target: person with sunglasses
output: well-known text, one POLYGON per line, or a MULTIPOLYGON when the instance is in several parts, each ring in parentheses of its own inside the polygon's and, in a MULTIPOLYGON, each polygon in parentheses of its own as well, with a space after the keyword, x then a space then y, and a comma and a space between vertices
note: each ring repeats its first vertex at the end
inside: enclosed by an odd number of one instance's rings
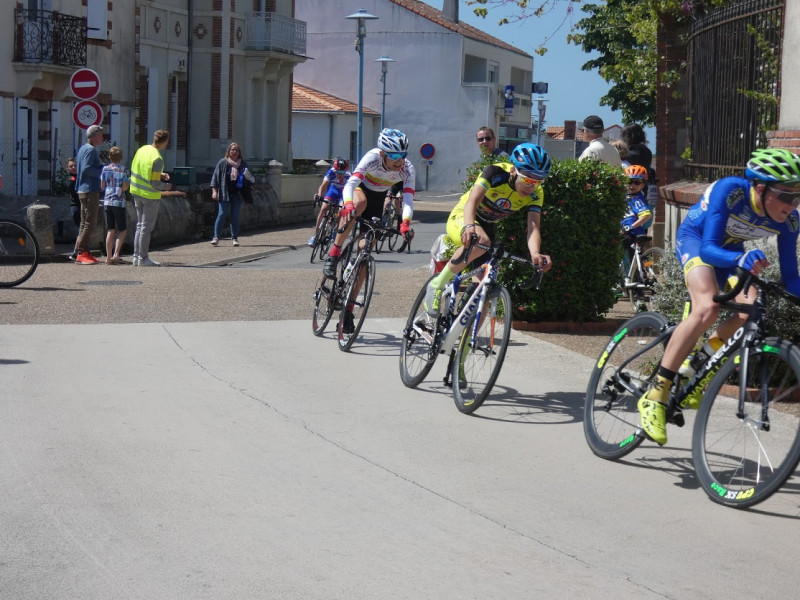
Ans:
MULTIPOLYGON (((333 162, 331 167, 326 173, 315 198, 317 200, 324 195, 325 200, 337 204, 341 202, 343 188, 351 175, 348 162, 345 158, 337 157, 333 162)), ((317 231, 322 220, 327 213, 329 204, 323 203, 317 218, 314 231, 317 231)), ((308 241, 308 246, 314 246, 316 242, 315 236, 313 234, 308 241)))
MULTIPOLYGON (((647 234, 645 226, 652 216, 652 212, 647 204, 646 197, 644 191, 648 177, 647 169, 639 165, 630 165, 625 170, 625 174, 628 179, 627 199, 627 209, 621 221, 621 227, 623 235, 623 244, 626 251, 627 262, 625 266, 626 274, 634 253, 634 244, 637 237, 647 234)), ((626 287, 631 283, 626 278, 626 287)))
MULTIPOLYGON (((387 191, 397 183, 402 183, 403 204, 402 209, 402 221, 398 230, 405 236, 413 235, 410 225, 413 214, 413 201, 415 190, 415 168, 407 157, 409 142, 407 136, 397 129, 384 128, 379 134, 376 147, 367 152, 361 159, 345 185, 342 193, 343 205, 340 214, 339 229, 345 230, 337 234, 322 271, 326 277, 333 278, 341 255, 341 249, 352 228, 354 218, 360 216, 366 219, 381 218, 387 191)), ((354 331, 352 313, 346 312, 343 324, 345 334, 354 331)))
MULTIPOLYGON (((800 157, 784 149, 756 149, 747 164, 744 177, 727 177, 712 183, 705 191, 698 202, 690 208, 677 233, 675 253, 682 266, 691 301, 691 312, 676 328, 665 349, 654 386, 641 397, 638 403, 642 426, 647 435, 659 444, 666 444, 665 406, 672 381, 688 362, 693 364, 690 353, 702 335, 717 319, 720 306, 712 300, 738 266, 758 276, 769 264, 764 252, 757 248, 746 250, 743 242, 776 236, 780 268, 784 286, 791 294, 800 295, 800 276, 798 272, 797 245, 800 220, 797 209, 800 204, 800 157)), ((705 354, 714 354, 745 320, 746 315, 733 314, 708 337, 705 354)), ((702 397, 702 389, 685 400, 686 407, 697 408, 702 397)), ((755 294, 743 292, 735 300, 741 303, 753 303, 755 294)))
POLYGON ((502 150, 496 147, 496 137, 493 130, 487 126, 479 128, 476 134, 476 142, 481 152, 482 156, 490 156, 499 159, 507 159, 509 155, 502 150))
MULTIPOLYGON (((440 273, 428 285, 424 307, 429 316, 435 319, 440 309, 440 299, 445 286, 467 265, 459 260, 464 251, 460 248, 469 244, 474 233, 481 244, 490 245, 495 234, 495 224, 518 210, 527 209, 528 213, 527 225, 528 245, 532 261, 545 271, 549 270, 551 263, 550 257, 541 253, 540 217, 544 199, 542 183, 549 173, 552 161, 544 149, 532 143, 523 143, 514 148, 510 156, 510 161, 490 165, 479 175, 470 191, 463 194, 447 220, 447 233, 444 238, 445 246, 454 250, 453 256, 440 273)), ((471 249, 470 260, 479 259, 485 252, 477 246, 471 249)))

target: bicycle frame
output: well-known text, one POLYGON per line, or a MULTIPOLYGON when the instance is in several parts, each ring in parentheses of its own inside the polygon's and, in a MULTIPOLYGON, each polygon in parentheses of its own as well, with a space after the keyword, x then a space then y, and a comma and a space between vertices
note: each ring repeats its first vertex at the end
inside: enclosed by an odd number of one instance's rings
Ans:
POLYGON ((471 335, 473 340, 479 324, 487 296, 488 286, 495 283, 499 268, 497 261, 492 260, 469 272, 458 274, 443 292, 442 299, 447 298, 447 321, 445 329, 446 333, 441 343, 439 353, 446 353, 452 351, 461 339, 464 329, 472 316, 478 314, 471 335), (457 313, 456 296, 460 283, 482 273, 483 276, 471 294, 462 310, 457 313))

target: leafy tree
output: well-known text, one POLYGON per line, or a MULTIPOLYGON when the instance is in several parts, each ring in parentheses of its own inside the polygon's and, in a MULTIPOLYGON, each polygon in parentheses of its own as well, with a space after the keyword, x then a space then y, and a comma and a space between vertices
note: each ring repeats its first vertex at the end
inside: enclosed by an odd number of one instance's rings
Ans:
MULTIPOLYGON (((611 86, 607 94, 601 98, 600 103, 622 112, 624 121, 655 125, 656 106, 657 60, 656 36, 660 15, 671 14, 681 20, 689 20, 705 13, 706 9, 733 3, 738 0, 607 0, 603 3, 584 3, 580 0, 467 0, 467 5, 474 5, 474 13, 485 18, 490 8, 504 8, 514 11, 513 15, 498 19, 499 25, 521 21, 559 9, 565 10, 565 21, 572 15, 575 6, 581 5, 581 10, 587 15, 572 26, 567 38, 569 42, 579 46, 587 53, 596 52, 600 55, 588 61, 581 68, 586 71, 596 70, 611 86)), ((662 84, 669 85, 677 81, 679 73, 662 73, 662 84)), ((540 55, 547 53, 546 42, 552 38, 552 33, 535 52, 540 55)))

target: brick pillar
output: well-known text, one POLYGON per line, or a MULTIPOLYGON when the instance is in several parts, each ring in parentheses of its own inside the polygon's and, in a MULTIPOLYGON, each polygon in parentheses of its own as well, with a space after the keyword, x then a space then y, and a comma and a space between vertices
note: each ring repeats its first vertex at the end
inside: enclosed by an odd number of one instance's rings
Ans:
POLYGON ((783 148, 800 155, 800 131, 796 130, 780 130, 767 132, 768 147, 773 148, 783 148))

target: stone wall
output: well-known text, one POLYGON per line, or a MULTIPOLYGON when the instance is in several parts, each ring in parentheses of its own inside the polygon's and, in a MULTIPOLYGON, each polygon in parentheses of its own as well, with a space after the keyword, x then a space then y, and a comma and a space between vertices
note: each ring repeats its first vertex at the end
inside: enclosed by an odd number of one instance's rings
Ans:
MULTIPOLYGON (((260 177, 253 190, 254 205, 243 205, 240 220, 242 232, 300 223, 311 223, 314 218, 313 197, 322 181, 319 175, 281 175, 279 167, 276 171, 260 177)), ((187 193, 187 197, 166 197, 161 200, 157 222, 152 237, 152 246, 211 239, 217 212, 217 203, 211 197, 211 191, 208 185, 179 187, 187 193)), ((14 219, 31 225, 28 215, 32 206, 49 207, 49 217, 53 240, 58 244, 73 244, 78 232, 72 220, 69 197, 39 197, 2 195, 0 202, 0 216, 14 219)), ((129 201, 127 209, 128 227, 127 246, 132 245, 136 214, 133 203, 129 201)), ((92 250, 101 249, 103 242, 104 220, 100 214, 97 232, 92 241, 92 250)), ((37 210, 37 228, 47 227, 41 221, 48 211, 37 210)), ((43 254, 53 254, 52 245, 49 253, 42 242, 45 237, 37 234, 43 254)))

